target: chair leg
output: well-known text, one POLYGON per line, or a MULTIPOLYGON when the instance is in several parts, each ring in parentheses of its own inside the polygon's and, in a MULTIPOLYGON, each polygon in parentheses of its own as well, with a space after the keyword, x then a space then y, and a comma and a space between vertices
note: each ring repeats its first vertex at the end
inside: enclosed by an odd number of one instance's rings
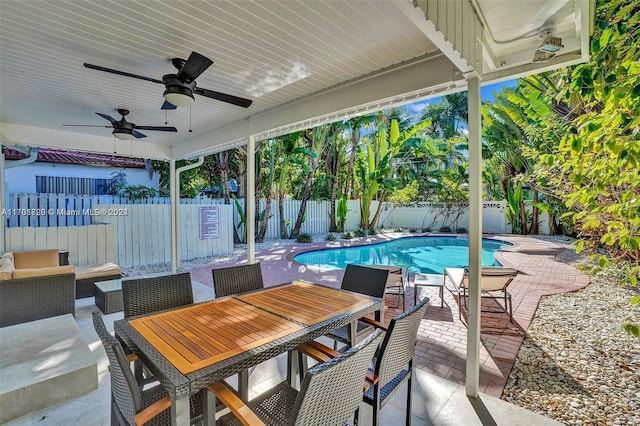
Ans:
POLYGON ((358 424, 359 411, 359 407, 357 408, 356 409, 354 413, 354 426, 358 424))
POLYGON ((409 369, 409 375, 407 383, 407 388, 406 421, 406 426, 410 426, 411 424, 411 402, 412 380, 412 367, 410 364, 409 369))
POLYGON ((240 398, 244 401, 248 401, 249 385, 249 370, 244 368, 238 375, 238 391, 240 398))
POLYGON ((110 426, 119 426, 119 423, 115 409, 115 405, 116 403, 113 396, 113 393, 111 393, 110 415, 110 426))
POLYGON ((373 400, 373 405, 372 422, 372 426, 378 426, 379 424, 380 408, 380 389, 379 384, 375 384, 377 385, 374 385, 373 400))

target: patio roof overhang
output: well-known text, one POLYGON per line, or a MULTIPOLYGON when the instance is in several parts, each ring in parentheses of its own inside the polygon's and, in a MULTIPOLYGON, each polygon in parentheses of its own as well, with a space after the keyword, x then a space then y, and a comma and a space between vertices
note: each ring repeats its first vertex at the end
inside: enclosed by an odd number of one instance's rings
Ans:
MULTIPOLYGON (((470 0, 324 1, 302 2, 256 1, 240 2, 180 1, 136 2, 125 0, 75 3, 54 1, 0 2, 0 140, 1 144, 50 147, 170 160, 195 157, 248 143, 248 171, 253 171, 255 143, 262 139, 335 120, 469 88, 470 174, 470 296, 467 373, 467 395, 478 395, 479 297, 481 214, 480 86, 586 61, 589 56, 589 38, 593 24, 594 0, 470 0), (198 86, 253 99, 253 104, 247 109, 196 96, 193 107, 162 113, 161 85, 84 68, 85 62, 157 79, 173 70, 167 58, 184 57, 194 50, 216 61, 213 66, 198 78, 198 86), (62 128, 62 124, 105 125, 95 113, 113 114, 115 107, 131 109, 130 121, 147 125, 163 125, 165 118, 179 133, 147 132, 148 139, 124 142, 113 139, 107 129, 75 127, 62 128), (546 62, 531 63, 545 30, 562 39, 563 48, 546 62)), ((253 235, 253 203, 248 203, 248 235, 253 235)), ((247 197, 253 199, 253 175, 249 175, 247 197)), ((249 259, 253 258, 254 245, 249 241, 249 259)))

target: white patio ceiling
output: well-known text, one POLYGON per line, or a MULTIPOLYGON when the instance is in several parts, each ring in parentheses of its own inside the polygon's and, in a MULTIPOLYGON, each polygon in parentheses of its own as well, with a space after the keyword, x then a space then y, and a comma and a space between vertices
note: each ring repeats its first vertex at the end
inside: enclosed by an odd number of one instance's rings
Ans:
POLYGON ((320 1, 197 1, 69 1, 0 1, 0 139, 3 144, 53 147, 109 153, 140 156, 163 159, 191 157, 245 143, 251 133, 260 138, 287 131, 465 88, 465 73, 477 69, 483 78, 483 84, 587 59, 591 0, 466 0, 320 1), (167 112, 168 125, 177 127, 178 133, 143 131, 148 138, 114 143, 110 128, 65 127, 61 124, 109 125, 95 111, 119 118, 115 108, 130 109, 129 121, 147 126, 164 126, 163 85, 84 68, 84 62, 158 79, 175 71, 168 58, 187 57, 194 50, 215 61, 197 80, 199 87, 254 99, 248 110, 196 95, 194 105, 167 112), (552 23, 565 46, 550 63, 530 64, 538 44, 537 30, 552 23))

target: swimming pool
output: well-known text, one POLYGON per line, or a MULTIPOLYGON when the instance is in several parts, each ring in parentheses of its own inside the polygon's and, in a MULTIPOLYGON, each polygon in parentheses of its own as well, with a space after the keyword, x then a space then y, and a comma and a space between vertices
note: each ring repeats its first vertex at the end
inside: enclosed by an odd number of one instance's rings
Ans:
MULTIPOLYGON (((444 267, 468 267, 468 237, 420 236, 422 237, 407 237, 385 242, 355 247, 324 249, 302 253, 294 256, 294 260, 305 265, 334 269, 345 269, 347 264, 356 264, 363 265, 374 264, 403 266, 408 267, 410 272, 417 273, 444 274, 444 267)), ((502 248, 511 244, 505 241, 482 239, 482 266, 502 266, 495 258, 494 254, 502 248)))

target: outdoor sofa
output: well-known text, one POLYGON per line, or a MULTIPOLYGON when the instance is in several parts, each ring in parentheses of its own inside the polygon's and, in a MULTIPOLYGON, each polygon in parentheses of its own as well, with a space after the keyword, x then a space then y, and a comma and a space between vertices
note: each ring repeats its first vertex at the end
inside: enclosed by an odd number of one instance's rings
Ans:
POLYGON ((75 316, 75 267, 69 265, 59 266, 59 253, 56 249, 19 252, 6 252, 0 260, 0 327, 12 325, 70 313, 75 316))

